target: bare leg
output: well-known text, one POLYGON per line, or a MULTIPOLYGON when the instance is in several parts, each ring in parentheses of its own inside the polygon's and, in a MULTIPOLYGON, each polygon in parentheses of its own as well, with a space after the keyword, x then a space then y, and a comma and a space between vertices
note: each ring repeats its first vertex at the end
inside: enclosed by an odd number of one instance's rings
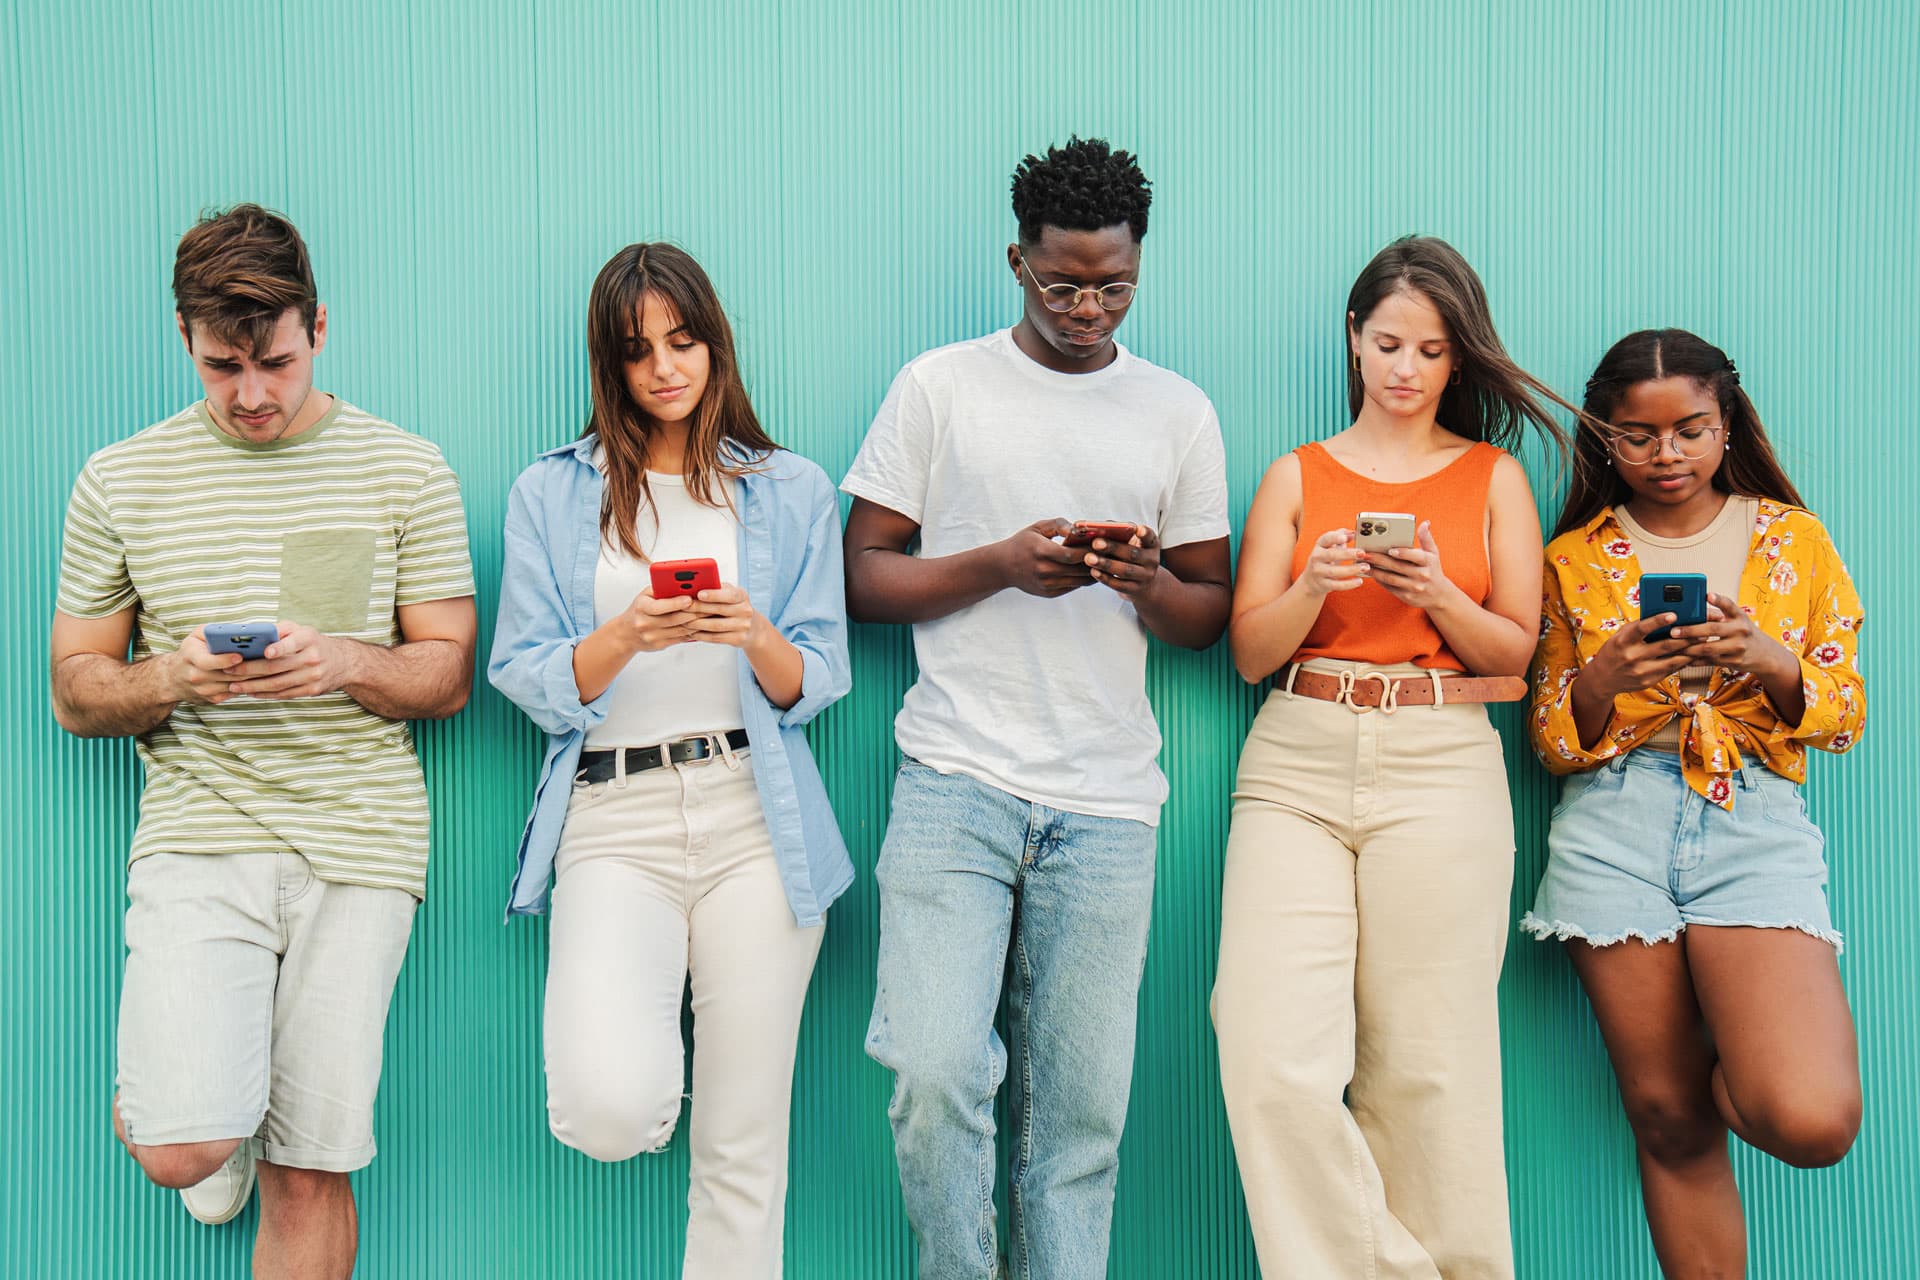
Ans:
POLYGON ((345 1280, 352 1275, 357 1248, 357 1216, 348 1174, 277 1166, 262 1160, 258 1166, 261 1213, 254 1253, 255 1280, 345 1280))
POLYGON ((1719 1053, 1712 1083, 1716 1103, 1727 1124, 1747 1143, 1791 1165, 1810 1168, 1835 1164, 1849 1151, 1861 1123, 1862 1105, 1856 1034, 1832 946, 1792 928, 1693 927, 1683 937, 1699 1005, 1719 1053))
POLYGON ((1744 1216, 1727 1149, 1727 1130, 1714 1100, 1715 1059, 1695 996, 1685 947, 1678 941, 1647 945, 1631 940, 1601 947, 1570 941, 1567 952, 1592 1004, 1614 1068, 1622 1101, 1636 1141, 1644 1205, 1656 1253, 1664 1274, 1674 1280, 1745 1275, 1746 1255, 1744 1216))

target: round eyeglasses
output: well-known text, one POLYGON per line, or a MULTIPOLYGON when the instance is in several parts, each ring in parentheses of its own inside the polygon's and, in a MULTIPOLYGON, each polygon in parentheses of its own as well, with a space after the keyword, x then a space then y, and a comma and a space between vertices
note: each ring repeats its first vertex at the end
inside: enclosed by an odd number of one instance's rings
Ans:
POLYGON ((1138 286, 1131 282, 1113 282, 1093 287, 1084 287, 1068 283, 1042 284, 1022 255, 1018 261, 1039 292, 1043 306, 1054 313, 1067 313, 1075 309, 1085 295, 1092 294, 1103 310, 1114 311, 1124 309, 1132 302, 1138 286))
POLYGON ((1613 433, 1608 440, 1608 448, 1619 461, 1631 465, 1645 465, 1654 461, 1669 441, 1678 457, 1690 460, 1703 458, 1713 451, 1715 441, 1725 428, 1717 425, 1689 425, 1666 435, 1657 436, 1642 432, 1613 433))

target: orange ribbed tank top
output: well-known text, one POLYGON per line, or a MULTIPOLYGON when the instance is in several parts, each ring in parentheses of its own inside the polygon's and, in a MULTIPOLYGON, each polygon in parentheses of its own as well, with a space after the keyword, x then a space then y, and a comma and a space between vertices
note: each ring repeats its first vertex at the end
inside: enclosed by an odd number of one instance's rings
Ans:
MULTIPOLYGON (((1430 524, 1445 575, 1472 600, 1483 605, 1492 587, 1486 540, 1488 497, 1493 470, 1504 451, 1485 442, 1476 442, 1467 452, 1431 476, 1405 483, 1376 482, 1342 465, 1317 441, 1296 449, 1302 472, 1303 507, 1291 572, 1297 580, 1318 538, 1330 529, 1352 528, 1360 511, 1404 512, 1430 524)), ((1451 652, 1425 611, 1401 603, 1374 581, 1355 589, 1331 593, 1293 660, 1321 657, 1382 665, 1411 662, 1424 668, 1466 669, 1451 652)))

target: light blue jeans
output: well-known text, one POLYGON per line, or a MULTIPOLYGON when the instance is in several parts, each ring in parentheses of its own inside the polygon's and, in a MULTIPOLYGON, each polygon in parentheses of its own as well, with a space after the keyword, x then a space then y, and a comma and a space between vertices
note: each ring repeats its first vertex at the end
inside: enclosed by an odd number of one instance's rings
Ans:
POLYGON ((890 1113, 906 1208, 917 1238, 921 1280, 987 1280, 1001 1274, 995 1228, 995 1096, 1013 1061, 1009 1259, 1014 1280, 1098 1280, 1106 1274, 1117 1159, 1130 1090, 1139 982, 1146 950, 1154 871, 1155 831, 1142 822, 1069 813, 1025 801, 964 775, 945 775, 909 760, 896 777, 889 827, 876 873, 882 897, 878 981, 866 1052, 896 1076, 890 1113), (1008 978, 1008 1046, 993 1029, 1004 975, 1008 978))

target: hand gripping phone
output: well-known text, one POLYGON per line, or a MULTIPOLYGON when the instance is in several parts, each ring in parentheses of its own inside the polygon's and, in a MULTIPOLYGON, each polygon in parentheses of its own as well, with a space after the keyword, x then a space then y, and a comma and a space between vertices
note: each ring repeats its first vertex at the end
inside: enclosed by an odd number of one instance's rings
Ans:
POLYGON ((1671 638, 1671 626, 1696 626, 1707 622, 1707 581, 1704 574, 1696 573, 1663 574, 1651 573, 1643 575, 1640 584, 1640 614, 1642 618, 1670 612, 1678 617, 1676 623, 1658 628, 1647 634, 1647 642, 1658 642, 1671 638))
POLYGON ((214 623, 204 626, 203 633, 208 650, 214 654, 237 653, 250 660, 261 658, 266 648, 276 642, 279 637, 275 623, 214 623))
POLYGON ((719 589, 722 585, 715 560, 711 558, 691 558, 687 559, 654 561, 650 566, 650 579, 655 598, 662 599, 694 595, 702 591, 719 589))
POLYGON ((1063 545, 1072 547, 1089 546, 1096 538, 1124 544, 1135 535, 1138 526, 1130 522, 1096 521, 1077 521, 1062 540, 1063 545))
POLYGON ((1383 552, 1396 548, 1410 548, 1416 545, 1416 520, 1410 513, 1360 512, 1356 518, 1356 549, 1360 551, 1383 552))

